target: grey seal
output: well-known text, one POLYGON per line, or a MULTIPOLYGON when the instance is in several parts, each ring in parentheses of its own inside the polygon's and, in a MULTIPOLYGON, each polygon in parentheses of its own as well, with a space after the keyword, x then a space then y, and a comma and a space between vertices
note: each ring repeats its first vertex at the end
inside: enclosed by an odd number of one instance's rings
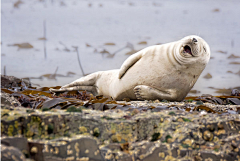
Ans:
POLYGON ((63 86, 59 89, 49 89, 53 92, 57 92, 77 90, 86 90, 91 92, 96 95, 103 95, 106 97, 112 98, 115 100, 121 100, 124 98, 128 98, 132 100, 140 99, 141 100, 150 100, 163 99, 171 101, 182 101, 194 85, 210 59, 210 47, 200 36, 192 35, 177 41, 160 45, 156 45, 148 47, 128 57, 122 65, 120 69, 114 70, 96 72, 76 80, 69 84, 63 86))

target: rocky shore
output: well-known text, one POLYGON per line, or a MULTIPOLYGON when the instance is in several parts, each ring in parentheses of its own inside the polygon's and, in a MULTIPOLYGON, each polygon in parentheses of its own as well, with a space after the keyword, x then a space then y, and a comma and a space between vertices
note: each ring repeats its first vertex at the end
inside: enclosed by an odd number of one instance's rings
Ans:
POLYGON ((35 91, 27 85, 22 83, 19 87, 28 89, 13 90, 2 82, 1 99, 1 160, 31 160, 42 161, 69 160, 116 161, 132 161, 141 160, 145 161, 166 160, 214 160, 240 160, 240 104, 238 106, 239 96, 218 97, 203 96, 200 98, 188 98, 182 102, 169 102, 164 100, 148 101, 118 101, 108 100, 103 97, 92 98, 92 96, 87 94, 81 94, 81 99, 76 99, 79 95, 73 97, 69 95, 51 96, 42 95, 44 91, 38 92, 26 92, 30 89, 35 91))

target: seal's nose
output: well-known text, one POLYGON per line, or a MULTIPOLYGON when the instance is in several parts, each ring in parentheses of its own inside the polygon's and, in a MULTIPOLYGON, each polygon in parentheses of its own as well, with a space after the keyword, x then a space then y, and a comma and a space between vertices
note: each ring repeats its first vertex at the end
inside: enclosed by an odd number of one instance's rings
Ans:
POLYGON ((197 41, 197 39, 193 38, 192 40, 195 44, 197 41))

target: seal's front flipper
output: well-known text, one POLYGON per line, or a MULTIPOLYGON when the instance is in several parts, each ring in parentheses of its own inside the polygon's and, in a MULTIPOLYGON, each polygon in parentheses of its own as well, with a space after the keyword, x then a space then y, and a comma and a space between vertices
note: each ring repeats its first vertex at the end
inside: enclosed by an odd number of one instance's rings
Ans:
POLYGON ((163 99, 171 101, 176 99, 177 98, 176 91, 170 89, 165 91, 161 91, 155 88, 149 86, 143 85, 139 85, 134 88, 134 92, 135 94, 137 99, 144 100, 157 100, 155 99, 163 100, 163 99))
POLYGON ((135 54, 134 54, 129 57, 122 65, 120 69, 118 78, 121 79, 123 76, 131 66, 133 66, 137 61, 141 59, 142 55, 142 53, 140 52, 135 54))

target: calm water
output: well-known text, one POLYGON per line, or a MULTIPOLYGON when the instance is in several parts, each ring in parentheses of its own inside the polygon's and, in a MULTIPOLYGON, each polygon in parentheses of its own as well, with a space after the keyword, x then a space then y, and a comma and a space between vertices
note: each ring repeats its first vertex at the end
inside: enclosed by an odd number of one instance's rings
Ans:
POLYGON ((147 0, 111 1, 91 0, 87 1, 69 0, 27 0, 22 0, 23 3, 18 4, 16 0, 2 0, 1 27, 2 27, 1 46, 1 71, 3 74, 5 65, 7 75, 12 75, 18 77, 38 77, 42 75, 56 73, 66 76, 68 72, 72 72, 77 73, 70 77, 56 77, 56 79, 31 79, 32 82, 41 86, 50 86, 63 85, 83 76, 79 67, 77 54, 72 46, 78 46, 78 49, 84 73, 90 73, 102 70, 117 69, 129 55, 125 54, 132 50, 128 48, 121 50, 114 55, 99 53, 104 50, 112 54, 130 43, 135 50, 160 43, 165 43, 178 40, 185 36, 193 34, 199 35, 207 41, 211 48, 211 60, 193 88, 203 93, 207 93, 217 95, 211 87, 218 88, 231 88, 240 86, 240 74, 236 74, 240 69, 240 58, 228 58, 232 53, 236 56, 240 56, 240 23, 239 19, 240 11, 240 0, 234 0, 213 0, 191 0, 151 1, 147 0), (27 43, 31 44, 34 48, 24 49, 9 45, 27 43), (209 72, 213 78, 207 79, 203 77, 209 72), (105 45, 105 43, 113 43, 116 45, 105 45), (45 36, 47 40, 38 40, 45 36), (45 23, 45 34, 44 31, 44 21, 45 23), (138 42, 146 42, 141 44, 138 42))

